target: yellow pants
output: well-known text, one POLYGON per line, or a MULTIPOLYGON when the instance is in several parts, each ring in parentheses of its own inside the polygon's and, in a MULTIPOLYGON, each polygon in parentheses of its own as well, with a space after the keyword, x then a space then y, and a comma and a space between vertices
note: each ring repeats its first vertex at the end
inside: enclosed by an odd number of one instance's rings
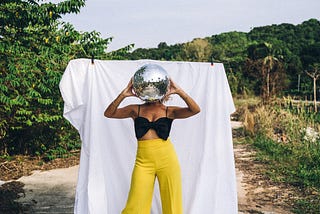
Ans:
POLYGON ((183 211, 182 206, 182 199, 181 176, 180 167, 174 148, 169 139, 168 140, 156 139, 151 140, 144 140, 138 141, 138 147, 134 169, 132 175, 131 185, 126 206, 122 213, 123 214, 150 214, 155 180, 156 176, 157 177, 159 185, 163 214, 182 214, 183 211))

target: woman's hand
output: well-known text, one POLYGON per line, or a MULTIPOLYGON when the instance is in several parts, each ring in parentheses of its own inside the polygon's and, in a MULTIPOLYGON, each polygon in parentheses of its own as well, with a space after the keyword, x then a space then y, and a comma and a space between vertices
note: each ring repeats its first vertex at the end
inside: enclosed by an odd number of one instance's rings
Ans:
POLYGON ((170 81, 169 88, 167 93, 166 96, 168 96, 172 94, 179 94, 182 90, 176 83, 171 80, 173 79, 168 80, 170 81))
POLYGON ((124 90, 122 91, 121 95, 125 96, 123 97, 136 96, 133 92, 133 79, 131 78, 128 84, 124 90))
POLYGON ((170 84, 168 92, 165 96, 164 100, 168 99, 168 96, 171 94, 176 94, 178 95, 184 100, 188 107, 186 108, 181 107, 177 107, 171 108, 171 112, 169 112, 172 118, 176 119, 177 118, 186 118, 194 115, 200 112, 200 108, 196 102, 181 88, 175 83, 170 79, 170 84))

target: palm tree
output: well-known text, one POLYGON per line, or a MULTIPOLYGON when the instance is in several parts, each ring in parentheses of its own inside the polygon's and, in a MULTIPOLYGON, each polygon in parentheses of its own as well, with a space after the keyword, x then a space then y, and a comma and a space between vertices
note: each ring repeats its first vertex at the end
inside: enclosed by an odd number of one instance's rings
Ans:
POLYGON ((273 70, 276 64, 280 62, 279 61, 277 57, 275 57, 275 54, 272 48, 272 45, 267 43, 265 43, 267 48, 268 48, 268 55, 263 58, 262 61, 262 65, 261 69, 263 74, 265 74, 266 80, 265 82, 266 86, 266 99, 268 100, 270 97, 270 74, 273 70))
POLYGON ((248 49, 249 64, 249 69, 257 71, 259 75, 262 79, 261 83, 262 97, 264 101, 268 101, 271 96, 271 85, 272 87, 273 94, 276 93, 276 86, 282 83, 281 78, 279 82, 279 77, 278 73, 282 73, 281 61, 278 59, 282 56, 273 48, 272 44, 264 42, 256 45, 250 46, 248 49), (274 73, 276 75, 270 75, 274 73))

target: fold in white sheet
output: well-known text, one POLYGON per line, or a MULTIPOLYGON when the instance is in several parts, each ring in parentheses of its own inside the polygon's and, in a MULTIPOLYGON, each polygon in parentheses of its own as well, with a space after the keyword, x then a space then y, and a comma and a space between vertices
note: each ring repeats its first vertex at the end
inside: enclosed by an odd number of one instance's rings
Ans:
MULTIPOLYGON (((167 70, 170 77, 190 95, 201 106, 201 112, 195 116, 186 119, 174 120, 170 138, 176 149, 181 164, 183 193, 184 214, 237 214, 237 197, 230 114, 235 110, 223 64, 215 63, 212 67, 210 63, 159 61, 149 60, 127 61, 106 61, 96 60, 92 65, 90 59, 79 59, 70 61, 64 73, 60 83, 60 90, 65 103, 64 108, 64 116, 79 132, 82 142, 80 165, 74 212, 80 214, 118 214, 124 208, 127 198, 137 145, 135 137, 132 119, 106 119, 103 114, 105 109, 126 86, 137 69, 148 63, 158 64, 167 70)), ((159 191, 156 183, 151 214, 161 214, 161 205, 159 191)), ((182 99, 175 94, 165 105, 185 105, 182 99)), ((134 103, 141 103, 137 97, 125 98, 121 106, 134 103)))

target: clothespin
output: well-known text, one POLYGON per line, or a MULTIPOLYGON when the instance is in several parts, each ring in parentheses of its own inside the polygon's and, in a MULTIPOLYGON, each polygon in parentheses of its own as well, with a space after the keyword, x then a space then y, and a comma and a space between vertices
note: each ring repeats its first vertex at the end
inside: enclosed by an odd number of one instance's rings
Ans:
POLYGON ((91 58, 91 63, 94 64, 94 55, 92 55, 91 58))

